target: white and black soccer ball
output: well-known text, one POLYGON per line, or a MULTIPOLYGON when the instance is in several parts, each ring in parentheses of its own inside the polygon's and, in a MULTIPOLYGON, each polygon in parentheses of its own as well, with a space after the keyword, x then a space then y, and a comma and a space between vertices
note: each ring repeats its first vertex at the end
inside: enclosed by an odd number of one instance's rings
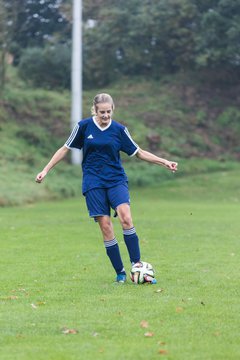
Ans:
POLYGON ((141 261, 133 265, 130 272, 130 277, 133 283, 134 282, 135 284, 152 283, 156 283, 155 276, 155 272, 151 264, 146 262, 141 261))

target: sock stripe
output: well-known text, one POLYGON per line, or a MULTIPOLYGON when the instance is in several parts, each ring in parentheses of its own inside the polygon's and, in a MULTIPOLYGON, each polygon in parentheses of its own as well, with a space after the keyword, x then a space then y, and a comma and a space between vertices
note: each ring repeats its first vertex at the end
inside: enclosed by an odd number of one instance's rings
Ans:
POLYGON ((108 241, 104 240, 105 249, 106 248, 108 248, 117 244, 117 241, 115 237, 113 240, 108 241))
POLYGON ((130 229, 123 229, 123 234, 126 235, 132 235, 136 233, 135 227, 134 227, 130 229))

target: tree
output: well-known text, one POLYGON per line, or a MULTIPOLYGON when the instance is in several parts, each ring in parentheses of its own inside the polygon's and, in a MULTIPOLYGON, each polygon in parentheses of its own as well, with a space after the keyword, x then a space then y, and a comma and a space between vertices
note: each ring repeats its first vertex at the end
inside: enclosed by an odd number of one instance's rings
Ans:
POLYGON ((6 10, 4 4, 2 0, 0 0, 0 92, 3 90, 5 82, 5 65, 6 47, 6 20, 5 22, 6 10))
POLYGON ((22 49, 29 47, 43 47, 50 42, 64 42, 70 38, 71 28, 66 18, 60 9, 62 0, 19 0, 18 10, 16 20, 14 23, 14 30, 12 38, 12 44, 11 49, 15 57, 15 64, 18 64, 20 58, 22 49))
POLYGON ((102 85, 115 77, 119 74, 131 75, 136 74, 158 77, 163 73, 173 72, 185 67, 192 65, 194 60, 194 23, 196 15, 196 7, 188 0, 162 0, 157 2, 132 0, 127 2, 123 0, 112 1, 111 7, 102 7, 97 13, 94 9, 95 19, 95 26, 91 28, 85 27, 84 36, 84 69, 88 71, 88 75, 87 80, 91 78, 98 83, 102 85))
POLYGON ((84 12, 85 18, 94 19, 93 26, 84 26, 84 59, 85 79, 95 84, 103 85, 122 74, 128 75, 139 74, 156 78, 165 73, 172 73, 177 71, 188 70, 196 71, 202 68, 209 72, 214 71, 220 74, 226 71, 231 72, 240 71, 240 0, 161 0, 157 1, 145 0, 140 1, 136 0, 106 0, 103 5, 102 0, 89 0, 84 12))
POLYGON ((43 49, 39 47, 30 47, 25 49, 23 53, 18 67, 19 71, 19 75, 27 82, 34 86, 44 87, 49 89, 58 88, 70 88, 70 82, 71 50, 69 44, 57 44, 55 45, 47 46, 43 49))
MULTIPOLYGON (((160 0, 156 1, 148 0, 83 0, 83 63, 84 86, 104 86, 118 77, 123 76, 142 75, 158 79, 162 75, 184 70, 190 70, 195 71, 201 69, 218 73, 225 71, 240 71, 240 0, 160 0)), ((15 63, 17 64, 21 54, 26 48, 37 47, 44 49, 50 45, 55 46, 60 43, 69 46, 71 42, 72 0, 0 0, 6 3, 8 8, 13 2, 18 3, 16 19, 13 23, 9 47, 15 55, 15 63)), ((68 57, 63 57, 66 62, 68 57)))
POLYGON ((0 0, 0 91, 3 91, 5 83, 6 61, 6 55, 8 54, 13 34, 13 25, 16 18, 17 5, 17 1, 16 0, 12 0, 11 5, 11 7, 9 1, 5 0, 0 0))
POLYGON ((197 56, 196 57, 196 62, 199 67, 207 67, 213 69, 231 69, 234 71, 240 68, 240 2, 237 0, 227 0, 213 1, 214 0, 206 2, 202 1, 197 1, 196 4, 199 10, 199 15, 197 23, 198 29, 196 45, 197 56))

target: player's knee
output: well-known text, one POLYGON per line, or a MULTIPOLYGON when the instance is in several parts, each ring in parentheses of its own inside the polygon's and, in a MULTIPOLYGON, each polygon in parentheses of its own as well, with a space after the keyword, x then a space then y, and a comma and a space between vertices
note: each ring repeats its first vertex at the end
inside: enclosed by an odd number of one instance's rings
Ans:
POLYGON ((111 219, 104 218, 102 219, 101 220, 100 224, 101 230, 102 232, 105 237, 109 237, 112 232, 112 224, 110 220, 111 219))
POLYGON ((128 229, 132 227, 133 227, 133 225, 131 213, 130 209, 129 204, 122 204, 116 209, 119 217, 119 219, 123 228, 124 229, 128 229))
POLYGON ((122 226, 124 229, 128 229, 132 227, 133 225, 131 216, 127 214, 124 214, 122 217, 121 221, 122 225, 122 226))

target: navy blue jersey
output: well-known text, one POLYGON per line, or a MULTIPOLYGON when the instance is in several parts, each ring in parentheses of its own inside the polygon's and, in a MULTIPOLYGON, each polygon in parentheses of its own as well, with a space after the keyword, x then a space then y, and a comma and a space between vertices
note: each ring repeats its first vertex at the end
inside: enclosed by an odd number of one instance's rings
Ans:
POLYGON ((121 163, 120 154, 120 150, 131 156, 135 155, 139 148, 137 144, 132 139, 126 127, 113 120, 112 119, 104 129, 100 127, 94 117, 82 120, 78 123, 73 130, 65 145, 68 148, 74 148, 83 149, 83 160, 82 162, 83 178, 82 186, 83 194, 89 190, 95 188, 108 188, 127 181, 127 177, 121 163))

